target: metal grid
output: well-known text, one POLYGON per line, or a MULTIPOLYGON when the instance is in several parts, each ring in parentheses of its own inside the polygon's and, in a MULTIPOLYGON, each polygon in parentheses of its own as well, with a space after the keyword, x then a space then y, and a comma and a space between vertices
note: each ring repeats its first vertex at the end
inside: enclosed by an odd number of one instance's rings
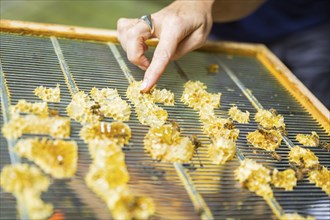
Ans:
MULTIPOLYGON (((179 122, 183 135, 197 134, 204 144, 190 164, 184 164, 185 169, 210 209, 215 219, 235 218, 240 219, 269 219, 275 217, 263 199, 248 191, 238 188, 232 172, 240 164, 236 158, 223 166, 212 165, 207 157, 208 138, 202 134, 197 112, 183 105, 180 101, 184 83, 188 80, 201 80, 207 85, 210 92, 222 92, 221 108, 216 110, 217 115, 226 117, 227 111, 234 103, 241 109, 250 111, 252 118, 257 111, 221 65, 226 65, 253 94, 265 108, 275 108, 284 116, 289 137, 295 145, 294 137, 298 133, 317 131, 321 140, 329 142, 330 138, 312 117, 254 57, 198 52, 193 52, 176 62, 171 63, 159 81, 158 87, 170 89, 175 95, 176 105, 172 107, 160 105, 169 112, 169 119, 179 122), (220 63, 220 73, 208 74, 206 70, 210 63, 220 63)), ((34 88, 40 85, 51 86, 61 83, 61 103, 50 107, 60 109, 61 115, 66 115, 65 109, 71 98, 52 43, 49 38, 13 35, 1 33, 0 57, 11 96, 11 104, 15 104, 18 100, 37 101, 37 97, 33 95, 34 88)), ((137 121, 136 115, 133 110, 129 123, 133 135, 129 146, 124 148, 128 168, 131 178, 129 184, 135 194, 151 196, 155 200, 157 212, 153 219, 200 219, 173 164, 153 161, 143 150, 143 140, 148 128, 137 121)), ((78 88, 88 93, 92 87, 102 88, 107 87, 116 88, 124 100, 128 82, 107 44, 72 40, 58 40, 63 55, 78 88)), ((105 205, 85 186, 84 177, 91 161, 86 145, 79 138, 80 125, 72 120, 72 139, 77 141, 79 149, 78 171, 73 179, 55 181, 43 197, 46 201, 54 204, 55 209, 60 209, 68 219, 109 219, 110 215, 105 205)), ((329 219, 330 201, 325 192, 304 180, 291 192, 274 189, 275 197, 286 212, 295 212, 313 215, 318 219, 329 219)), ((250 124, 246 125, 236 124, 241 133, 236 144, 245 156, 281 170, 288 167, 287 156, 289 149, 284 142, 277 151, 283 158, 281 162, 274 161, 265 151, 253 149, 247 145, 245 137, 247 133, 256 129, 257 125, 252 119, 250 124)), ((0 219, 16 219, 15 200, 11 195, 1 191, 0 219)), ((330 166, 330 153, 320 148, 310 148, 319 157, 321 165, 330 166)), ((128 62, 123 51, 118 45, 118 49, 135 79, 140 80, 143 76, 143 72, 128 62)), ((6 141, 1 136, 1 166, 10 163, 6 141)), ((1 126, 4 119, 1 115, 1 126)))

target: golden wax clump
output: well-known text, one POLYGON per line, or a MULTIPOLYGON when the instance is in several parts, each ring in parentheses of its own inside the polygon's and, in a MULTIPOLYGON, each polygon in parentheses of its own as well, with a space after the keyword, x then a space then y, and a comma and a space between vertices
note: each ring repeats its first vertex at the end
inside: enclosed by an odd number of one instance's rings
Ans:
POLYGON ((95 123, 102 119, 102 115, 100 111, 101 106, 90 99, 90 97, 82 91, 80 91, 75 94, 74 94, 70 103, 67 107, 66 110, 69 117, 74 120, 81 123, 95 123))
POLYGON ((21 194, 26 190, 34 192, 42 192, 47 190, 50 183, 49 179, 45 176, 42 173, 38 168, 34 166, 30 166, 27 164, 17 164, 13 165, 6 165, 3 169, 1 173, 1 187, 7 192, 15 194, 21 194))
POLYGON ((125 156, 122 150, 122 146, 129 143, 128 142, 131 136, 131 131, 128 125, 121 122, 114 122, 110 123, 103 122, 99 122, 89 125, 85 125, 81 130, 80 135, 84 142, 88 143, 89 151, 92 157, 93 161, 85 178, 87 186, 105 202, 109 209, 113 218, 116 219, 148 219, 155 212, 154 204, 151 198, 143 197, 137 197, 131 193, 127 185, 129 179, 129 175, 125 161, 125 156))
POLYGON ((34 114, 42 116, 47 116, 48 114, 48 107, 47 102, 40 102, 32 103, 28 102, 25 100, 19 100, 17 104, 10 107, 10 111, 12 116, 18 115, 20 113, 27 113, 34 114))
POLYGON ((238 138, 239 132, 239 130, 235 128, 235 126, 233 122, 229 119, 217 118, 211 122, 207 123, 204 123, 204 124, 202 128, 203 132, 208 136, 212 138, 222 137, 233 140, 234 142, 238 138))
POLYGON ((194 154, 194 147, 191 141, 188 137, 182 137, 179 131, 171 125, 164 125, 158 128, 150 128, 144 139, 144 144, 146 151, 150 154, 153 159, 159 160, 165 162, 189 162, 194 154))
POLYGON ((109 207, 111 211, 112 215, 114 219, 148 219, 153 213, 154 215, 155 209, 154 204, 152 199, 147 197, 137 197, 128 193, 120 196, 120 198, 116 201, 112 207, 109 207))
POLYGON ((140 87, 142 83, 142 81, 133 81, 129 86, 126 93, 127 97, 132 101, 134 105, 138 102, 146 100, 148 100, 154 103, 163 103, 164 105, 173 106, 175 102, 174 99, 174 94, 170 91, 165 89, 161 89, 161 90, 155 88, 155 87, 151 89, 149 93, 141 93, 140 91, 140 87))
POLYGON ((249 118, 250 114, 247 110, 245 113, 240 110, 239 110, 237 106, 234 106, 229 109, 228 114, 232 120, 237 121, 239 123, 248 124, 249 122, 249 118))
POLYGON ((117 90, 115 89, 104 88, 100 90, 94 87, 90 92, 91 96, 94 100, 100 104, 100 112, 106 117, 111 117, 119 121, 128 121, 130 117, 131 111, 129 104, 120 97, 117 90))
POLYGON ((290 151, 288 157, 289 157, 289 161, 294 163, 300 167, 309 168, 311 168, 318 165, 319 163, 318 158, 313 152, 308 149, 305 149, 298 146, 294 146, 290 151))
POLYGON ((163 103, 165 105, 169 106, 173 106, 174 104, 174 95, 171 91, 164 89, 161 90, 157 89, 152 89, 150 95, 151 93, 152 100, 156 103, 163 103))
POLYGON ((204 107, 202 106, 208 105, 213 106, 211 107, 216 108, 220 106, 220 101, 221 93, 215 93, 217 94, 209 93, 206 90, 207 87, 201 82, 199 81, 192 82, 194 81, 188 81, 184 86, 184 90, 181 99, 182 102, 190 107, 196 109, 194 110, 199 110, 204 107))
POLYGON ((218 137, 211 143, 208 149, 208 153, 209 157, 215 165, 216 164, 224 164, 229 160, 230 160, 235 156, 236 150, 236 143, 232 140, 221 137, 218 137))
POLYGON ((70 136, 71 129, 70 128, 70 119, 68 118, 56 116, 52 117, 48 117, 33 115, 26 115, 14 117, 7 123, 3 126, 2 131, 4 135, 7 139, 16 139, 20 137, 24 134, 42 134, 49 135, 55 138, 66 138, 70 136))
POLYGON ((21 206, 25 205, 29 219, 45 219, 50 216, 53 212, 53 206, 49 204, 43 202, 40 197, 42 192, 46 191, 51 181, 45 176, 42 173, 37 167, 26 164, 17 164, 13 165, 6 165, 2 170, 0 178, 0 184, 3 190, 11 193, 16 197, 17 201, 17 207, 18 213, 21 206))
POLYGON ((241 164, 235 171, 235 178, 245 187, 251 191, 264 198, 269 198, 273 197, 273 193, 270 184, 271 181, 270 170, 266 168, 262 165, 250 159, 245 159, 245 160, 241 162, 241 164))
MULTIPOLYGON (((90 182, 92 184, 88 184, 90 185, 95 183, 100 184, 108 185, 109 188, 114 188, 125 184, 128 182, 129 178, 128 172, 125 166, 106 166, 106 164, 103 165, 105 166, 101 168, 94 164, 93 163, 90 167, 88 172, 86 176, 86 181, 90 182)), ((115 156, 117 155, 112 155, 115 156)))
POLYGON ((148 125, 151 127, 159 127, 163 125, 166 121, 168 117, 168 115, 167 111, 160 107, 150 101, 145 101, 141 102, 138 102, 135 106, 135 110, 139 120, 141 124, 148 125))
POLYGON ((276 169, 273 170, 272 179, 272 184, 276 187, 285 188, 283 189, 292 191, 294 186, 295 187, 297 183, 297 179, 295 175, 295 171, 291 169, 288 169, 283 171, 279 171, 276 169))
POLYGON ((99 140, 111 140, 115 142, 121 146, 128 143, 131 137, 131 131, 128 125, 125 124, 121 122, 114 122, 110 123, 104 122, 96 122, 98 123, 83 126, 80 132, 80 136, 84 141, 85 143, 89 143, 90 141, 99 140))
POLYGON ((215 115, 214 108, 210 105, 204 105, 199 111, 200 120, 204 125, 207 124, 211 124, 215 121, 217 120, 217 116, 215 115))
POLYGON ((66 178, 74 176, 77 168, 78 153, 78 149, 77 145, 75 141, 52 140, 48 140, 45 138, 40 139, 38 138, 31 139, 23 139, 19 140, 15 146, 14 150, 20 157, 24 157, 30 160, 35 162, 44 172, 49 174, 55 178, 66 178))
POLYGON ((314 147, 319 146, 320 141, 319 138, 319 137, 316 132, 313 131, 311 134, 312 135, 304 134, 299 134, 296 136, 296 140, 301 144, 305 146, 307 146, 314 147))
POLYGON ((261 109, 256 113, 255 118, 256 122, 258 122, 263 128, 268 129, 280 129, 285 130, 285 128, 284 117, 276 112, 276 111, 272 109, 270 110, 265 110, 261 109))
POLYGON ((300 215, 297 213, 289 213, 282 215, 280 218, 280 220, 314 220, 315 218, 311 216, 304 217, 300 215))
POLYGON ((129 99, 134 104, 136 113, 140 122, 145 125, 149 125, 151 127, 159 127, 163 125, 166 121, 168 117, 167 111, 156 105, 155 102, 162 102, 166 105, 174 105, 174 94, 166 90, 160 90, 152 89, 150 93, 141 93, 139 88, 140 88, 142 81, 135 81, 130 84, 127 90, 126 94, 129 99))
POLYGON ((317 186, 322 188, 322 190, 326 192, 329 197, 330 195, 330 172, 326 167, 322 166, 320 169, 316 169, 309 172, 308 176, 309 180, 311 183, 315 183, 316 185, 317 186))
POLYGON ((273 130, 268 130, 260 129, 253 132, 249 132, 247 136, 247 141, 255 147, 258 148, 264 149, 268 151, 273 151, 280 146, 282 139, 281 133, 279 131, 273 130))
POLYGON ((58 85, 54 88, 47 88, 43 86, 41 86, 37 87, 34 91, 34 94, 40 98, 42 100, 46 102, 60 102, 60 84, 56 84, 58 85))

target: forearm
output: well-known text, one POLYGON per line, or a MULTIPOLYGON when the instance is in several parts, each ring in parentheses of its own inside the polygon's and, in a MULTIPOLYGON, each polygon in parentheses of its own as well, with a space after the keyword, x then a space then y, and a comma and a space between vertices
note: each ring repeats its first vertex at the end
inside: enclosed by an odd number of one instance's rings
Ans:
POLYGON ((266 0, 215 0, 213 4, 212 13, 214 23, 215 22, 229 22, 241 19, 249 15, 259 8, 265 1, 266 0))

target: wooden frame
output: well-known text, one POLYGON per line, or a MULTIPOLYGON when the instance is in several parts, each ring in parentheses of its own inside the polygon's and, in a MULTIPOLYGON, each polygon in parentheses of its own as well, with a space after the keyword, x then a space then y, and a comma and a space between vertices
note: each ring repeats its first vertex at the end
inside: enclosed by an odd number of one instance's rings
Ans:
MULTIPOLYGON (((328 134, 330 134, 330 112, 297 78, 268 48, 261 44, 251 44, 227 42, 208 42, 199 50, 206 51, 223 52, 237 54, 253 56, 257 58, 280 82, 311 114, 321 125, 325 129, 328 134)), ((67 38, 86 40, 108 42, 118 43, 116 31, 112 30, 59 25, 9 20, 0 20, 0 32, 7 32, 31 35, 53 36, 67 38)), ((152 39, 147 41, 148 45, 153 46, 157 45, 157 39, 152 39)))

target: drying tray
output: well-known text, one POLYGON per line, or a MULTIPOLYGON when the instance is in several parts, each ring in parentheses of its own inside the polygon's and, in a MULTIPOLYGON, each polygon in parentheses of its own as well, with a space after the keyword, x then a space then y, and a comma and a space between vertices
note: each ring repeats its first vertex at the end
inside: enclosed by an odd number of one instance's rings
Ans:
MULTIPOLYGON (((132 128, 132 138, 129 145, 124 148, 130 178, 129 186, 136 195, 147 195, 154 199, 156 206, 156 213, 151 219, 272 219, 276 218, 272 210, 262 198, 253 193, 239 187, 232 174, 243 158, 253 159, 265 165, 282 170, 289 168, 287 156, 291 146, 298 145, 294 137, 299 133, 309 133, 315 130, 319 135, 321 141, 330 142, 329 112, 291 72, 264 46, 259 44, 243 44, 227 42, 207 42, 205 46, 199 50, 188 54, 177 61, 171 62, 157 84, 158 88, 170 89, 175 95, 175 107, 159 105, 168 111, 169 119, 179 122, 183 135, 196 134, 203 144, 190 164, 161 163, 151 159, 143 147, 143 139, 149 127, 138 122, 133 105, 131 117, 127 124, 132 128), (251 122, 247 124, 237 124, 240 134, 237 141, 238 153, 236 158, 221 166, 212 164, 207 158, 207 147, 209 140, 202 132, 197 111, 183 105, 180 100, 186 80, 200 80, 206 84, 209 92, 221 92, 221 107, 215 111, 218 116, 227 117, 227 110, 235 104, 240 109, 251 112, 251 122), (254 149, 246 143, 246 134, 258 128, 253 118, 258 108, 262 107, 266 109, 273 108, 284 116, 288 134, 276 152, 283 158, 279 163, 266 152, 254 149), (219 64, 219 73, 209 74, 207 68, 210 64, 219 64)), ((1 72, 1 126, 10 119, 8 107, 22 99, 33 102, 39 100, 32 92, 38 86, 54 87, 59 82, 61 90, 61 102, 49 106, 58 110, 62 116, 66 116, 65 108, 71 100, 71 95, 78 90, 89 92, 94 86, 98 88, 116 88, 123 99, 127 100, 125 94, 128 84, 127 76, 140 81, 143 77, 143 72, 128 61, 124 52, 118 43, 115 31, 58 25, 5 20, 1 20, 0 50, 1 72)), ((71 125, 72 133, 70 139, 78 142, 78 170, 73 178, 62 180, 52 180, 49 190, 41 195, 44 200, 53 204, 57 212, 63 213, 66 219, 112 219, 106 205, 85 185, 84 178, 92 161, 87 147, 79 137, 80 124, 72 120, 71 125)), ((297 212, 303 215, 312 215, 318 219, 329 219, 330 205, 329 197, 319 188, 312 184, 306 178, 298 182, 293 191, 286 191, 274 187, 274 196, 285 213, 297 212)), ((0 219, 8 219, 25 218, 17 215, 15 198, 11 194, 1 191, 0 219)), ((16 143, 8 143, 1 133, 0 168, 7 164, 26 162, 7 150, 16 143)), ((320 164, 330 168, 330 153, 318 147, 310 148, 319 158, 320 164)), ((151 47, 157 44, 157 40, 146 41, 151 47)), ((152 55, 152 50, 146 53, 149 59, 152 55)), ((107 118, 108 123, 113 120, 107 118)), ((278 209, 275 202, 274 209, 278 209)))

